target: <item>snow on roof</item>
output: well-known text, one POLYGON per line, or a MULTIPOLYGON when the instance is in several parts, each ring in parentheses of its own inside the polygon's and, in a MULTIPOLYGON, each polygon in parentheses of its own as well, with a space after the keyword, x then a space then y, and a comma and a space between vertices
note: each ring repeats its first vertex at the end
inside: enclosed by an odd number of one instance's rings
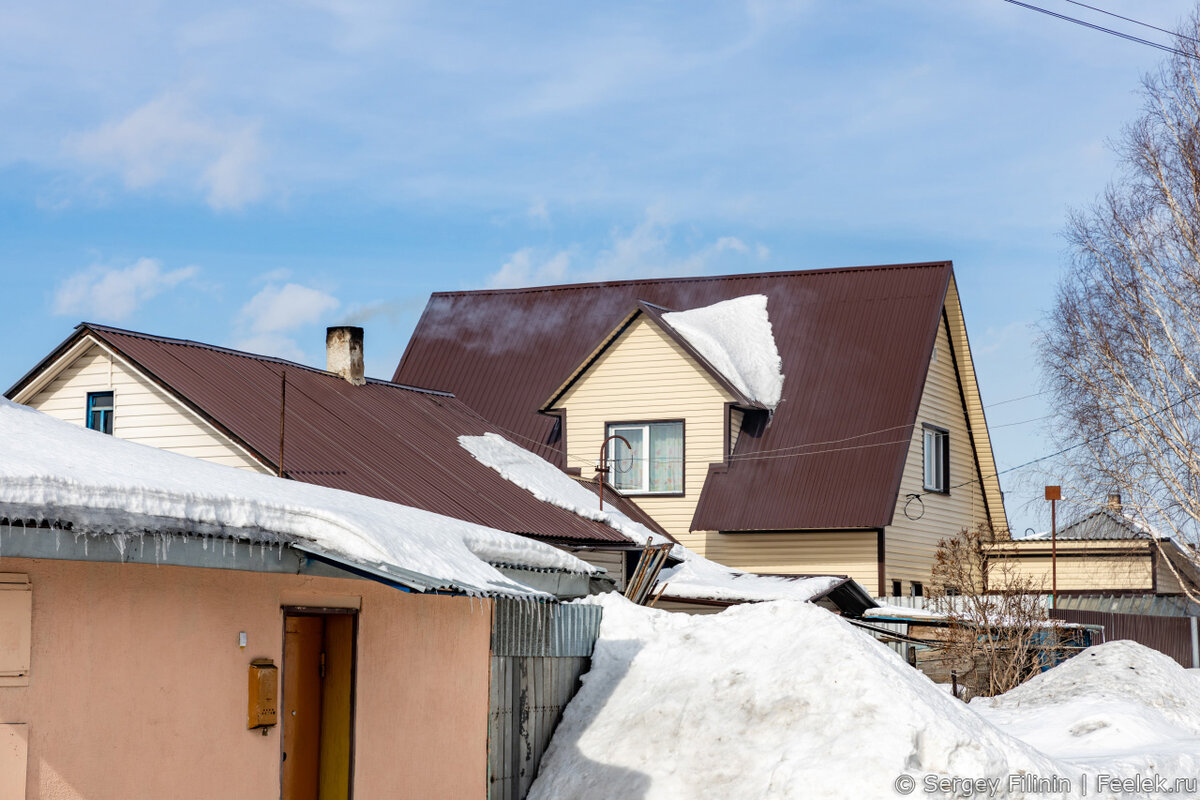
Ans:
POLYGON ((904 618, 927 618, 931 619, 946 618, 946 614, 922 608, 895 606, 882 604, 877 607, 868 609, 863 612, 863 618, 895 617, 904 618))
POLYGON ((737 603, 787 599, 810 600, 826 593, 844 580, 836 576, 766 576, 739 572, 688 551, 688 556, 683 563, 662 573, 658 583, 663 599, 704 600, 728 601, 737 603))
POLYGON ((459 435, 459 444, 483 464, 497 471, 503 478, 527 490, 540 500, 570 511, 582 517, 607 524, 640 544, 666 544, 669 540, 611 507, 600 510, 598 497, 548 461, 494 433, 488 433, 481 436, 459 435))
POLYGON ((767 297, 761 293, 734 298, 696 309, 662 314, 662 318, 746 397, 772 410, 780 403, 784 378, 781 358, 777 348, 767 308, 767 297))
POLYGON ((993 726, 903 661, 896 653, 818 605, 792 601, 737 606, 715 615, 672 614, 635 605, 610 593, 582 601, 604 606, 599 639, 581 689, 569 704, 540 765, 528 800, 617 798, 890 798, 898 775, 915 775, 918 788, 923 774, 997 778, 1005 789, 1009 775, 1026 772, 1036 775, 1079 775, 993 726))
MULTIPOLYGON (((460 436, 459 441, 476 459, 500 473, 504 478, 529 491, 541 500, 566 509, 590 519, 605 522, 640 544, 665 544, 668 540, 614 509, 599 510, 597 497, 558 468, 535 454, 496 434, 490 433, 481 436, 460 436)), ((831 589, 843 579, 832 576, 809 576, 802 578, 757 575, 739 572, 700 556, 682 545, 675 544, 670 554, 684 563, 661 573, 655 591, 665 588, 662 596, 666 598, 752 602, 785 599, 809 600, 831 589)))
POLYGON ((381 568, 414 572, 429 579, 428 586, 460 589, 469 593, 542 594, 501 574, 492 564, 505 564, 592 574, 598 570, 569 554, 545 544, 505 532, 357 494, 244 471, 126 441, 69 424, 0 398, 0 514, 8 507, 71 521, 79 531, 115 534, 168 522, 202 528, 230 529, 240 536, 254 535, 271 542, 311 547, 327 555, 381 568))

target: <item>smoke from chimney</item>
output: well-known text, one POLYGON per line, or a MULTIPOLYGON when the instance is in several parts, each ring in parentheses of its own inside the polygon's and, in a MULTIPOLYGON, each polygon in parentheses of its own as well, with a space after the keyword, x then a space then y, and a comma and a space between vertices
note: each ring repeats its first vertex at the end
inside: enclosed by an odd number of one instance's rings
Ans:
POLYGON ((348 326, 337 326, 327 328, 327 370, 338 375, 352 384, 357 385, 365 384, 363 353, 364 332, 362 327, 348 326))

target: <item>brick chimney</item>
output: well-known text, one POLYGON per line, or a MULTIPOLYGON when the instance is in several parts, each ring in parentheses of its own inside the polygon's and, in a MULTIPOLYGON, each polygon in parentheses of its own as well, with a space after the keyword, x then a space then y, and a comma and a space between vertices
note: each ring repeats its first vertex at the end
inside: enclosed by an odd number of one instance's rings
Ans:
POLYGON ((327 370, 336 374, 355 385, 365 385, 363 354, 364 331, 362 327, 348 326, 337 326, 327 328, 327 370))
POLYGON ((1107 508, 1118 513, 1122 512, 1122 499, 1120 493, 1114 492, 1107 495, 1107 508))

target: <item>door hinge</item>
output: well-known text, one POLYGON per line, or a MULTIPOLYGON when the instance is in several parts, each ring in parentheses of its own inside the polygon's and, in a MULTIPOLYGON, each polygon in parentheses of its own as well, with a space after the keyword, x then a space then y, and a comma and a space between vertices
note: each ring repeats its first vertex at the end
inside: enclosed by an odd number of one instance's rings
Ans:
POLYGON ((320 654, 320 660, 319 675, 322 680, 326 677, 326 654, 323 650, 320 654))

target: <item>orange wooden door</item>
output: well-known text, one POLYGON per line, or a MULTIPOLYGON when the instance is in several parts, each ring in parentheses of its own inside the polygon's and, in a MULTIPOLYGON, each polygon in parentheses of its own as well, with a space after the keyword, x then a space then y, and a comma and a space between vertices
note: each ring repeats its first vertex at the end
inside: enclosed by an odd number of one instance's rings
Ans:
POLYGON ((322 695, 321 655, 323 646, 324 622, 321 616, 286 616, 283 662, 283 720, 281 792, 282 800, 318 800, 319 786, 322 695))

